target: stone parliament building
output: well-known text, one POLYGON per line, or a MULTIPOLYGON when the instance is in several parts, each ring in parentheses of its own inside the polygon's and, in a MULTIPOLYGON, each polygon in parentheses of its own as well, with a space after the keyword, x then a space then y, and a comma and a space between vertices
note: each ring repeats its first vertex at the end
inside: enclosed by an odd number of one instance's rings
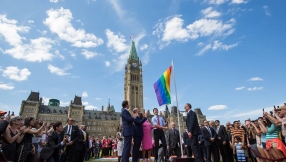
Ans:
MULTIPOLYGON (((27 99, 22 101, 19 113, 23 118, 29 117, 33 117, 40 120, 50 122, 61 121, 64 125, 70 117, 76 120, 75 125, 87 125, 87 130, 91 136, 99 137, 102 136, 116 136, 117 129, 121 122, 120 116, 121 112, 116 112, 114 107, 109 101, 105 111, 103 105, 101 110, 86 110, 84 105, 82 103, 82 98, 79 96, 75 96, 68 106, 61 106, 59 100, 55 99, 50 99, 48 105, 43 105, 43 100, 40 96, 40 92, 31 92, 27 99)), ((140 112, 145 112, 143 101, 143 87, 142 68, 142 64, 139 58, 135 47, 135 43, 132 41, 130 53, 127 63, 125 67, 124 84, 124 100, 129 101, 130 109, 130 113, 135 107, 139 108, 140 112)), ((171 107, 171 113, 167 105, 164 112, 160 112, 160 115, 164 118, 169 120, 169 125, 171 122, 175 122, 178 129, 177 110, 176 106, 171 107)), ((197 115, 199 123, 203 123, 206 118, 202 113, 200 108, 193 109, 197 115)), ((185 129, 185 117, 184 112, 180 112, 180 124, 182 133, 185 129)), ((148 119, 151 121, 152 115, 150 115, 148 119)), ((117 105, 120 107, 122 105, 117 105)))

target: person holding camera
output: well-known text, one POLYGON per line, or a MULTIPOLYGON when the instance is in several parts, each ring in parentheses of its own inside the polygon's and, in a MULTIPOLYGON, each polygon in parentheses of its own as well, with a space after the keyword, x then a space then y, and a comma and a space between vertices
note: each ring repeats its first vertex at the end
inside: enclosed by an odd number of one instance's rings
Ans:
POLYGON ((64 128, 62 133, 64 133, 67 137, 68 135, 68 140, 66 148, 66 154, 64 158, 68 161, 71 162, 78 162, 80 160, 80 156, 78 156, 78 140, 80 137, 79 127, 74 125, 75 121, 73 118, 68 118, 67 122, 67 126, 64 128))
POLYGON ((63 146, 67 143, 68 139, 68 136, 65 136, 65 138, 61 132, 63 131, 63 127, 61 122, 57 122, 53 124, 53 127, 54 131, 50 133, 48 137, 48 141, 44 147, 43 148, 40 154, 41 160, 41 161, 46 160, 46 162, 60 162, 60 155, 62 154, 63 150, 63 146))
POLYGON ((33 162, 33 156, 36 152, 34 145, 32 143, 32 139, 34 134, 36 134, 36 135, 42 132, 43 128, 46 126, 46 122, 44 122, 42 126, 36 131, 31 129, 34 125, 35 123, 35 119, 32 117, 27 117, 26 119, 25 117, 24 126, 28 129, 26 133, 22 132, 20 136, 24 136, 22 141, 21 142, 21 143, 17 150, 17 161, 33 162))

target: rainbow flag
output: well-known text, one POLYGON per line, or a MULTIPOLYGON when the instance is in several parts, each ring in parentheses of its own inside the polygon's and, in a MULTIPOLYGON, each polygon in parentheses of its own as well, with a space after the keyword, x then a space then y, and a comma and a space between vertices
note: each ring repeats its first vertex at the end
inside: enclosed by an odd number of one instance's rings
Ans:
POLYGON ((159 105, 160 106, 166 104, 171 104, 170 83, 171 74, 172 70, 172 66, 170 66, 163 74, 154 84, 154 87, 157 98, 159 105))

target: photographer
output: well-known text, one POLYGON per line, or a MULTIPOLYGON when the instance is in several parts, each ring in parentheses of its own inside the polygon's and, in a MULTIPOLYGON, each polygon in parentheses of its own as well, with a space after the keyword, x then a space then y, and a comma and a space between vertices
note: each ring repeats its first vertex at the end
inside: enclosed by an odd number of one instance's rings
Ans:
POLYGON ((281 125, 281 128, 282 132, 281 132, 284 137, 284 144, 286 144, 286 104, 284 103, 285 104, 277 109, 275 110, 278 110, 274 113, 274 117, 276 117, 278 121, 282 122, 277 125, 281 125))
POLYGON ((269 150, 272 155, 276 158, 282 158, 286 156, 286 152, 285 147, 281 140, 279 139, 278 134, 278 130, 276 125, 277 121, 277 119, 273 119, 273 117, 266 112, 264 112, 264 116, 266 120, 266 150, 269 150))
POLYGON ((21 144, 17 150, 17 161, 30 162, 34 161, 33 160, 33 156, 36 152, 34 145, 32 143, 32 139, 34 134, 38 134, 42 132, 43 129, 46 125, 45 121, 42 126, 36 131, 31 129, 35 122, 35 119, 32 117, 27 117, 24 122, 24 124, 28 129, 26 133, 21 133, 21 137, 22 135, 24 136, 22 142, 21 140, 21 144))
POLYGON ((46 162, 59 162, 60 160, 60 155, 62 152, 62 148, 66 143, 68 141, 68 137, 67 136, 63 137, 63 135, 61 132, 63 131, 63 127, 61 122, 57 122, 53 124, 53 128, 55 130, 49 134, 47 143, 43 148, 40 154, 41 160, 41 161, 46 160, 46 162))

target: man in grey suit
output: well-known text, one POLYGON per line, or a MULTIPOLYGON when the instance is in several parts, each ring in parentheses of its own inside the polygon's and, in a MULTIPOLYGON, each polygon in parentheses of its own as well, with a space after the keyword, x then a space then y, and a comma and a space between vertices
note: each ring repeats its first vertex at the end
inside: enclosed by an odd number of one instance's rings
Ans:
POLYGON ((168 155, 171 156, 172 153, 175 152, 175 154, 177 157, 181 157, 181 153, 180 146, 181 144, 180 139, 180 135, 178 130, 176 129, 175 128, 175 124, 173 121, 171 124, 171 129, 167 130, 166 135, 166 137, 167 149, 169 153, 168 155))

